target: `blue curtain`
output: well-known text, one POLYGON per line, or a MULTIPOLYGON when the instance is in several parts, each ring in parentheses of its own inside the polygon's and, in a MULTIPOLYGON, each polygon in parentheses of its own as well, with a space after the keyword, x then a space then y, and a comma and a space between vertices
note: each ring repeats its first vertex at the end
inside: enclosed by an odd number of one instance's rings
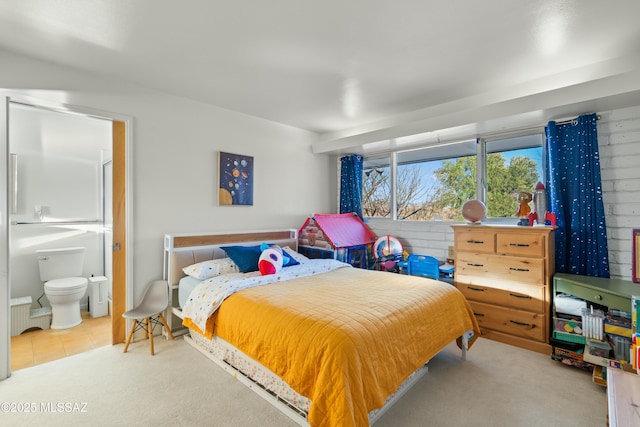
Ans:
POLYGON ((341 158, 340 197, 340 213, 347 213, 354 212, 362 219, 362 185, 363 163, 363 157, 356 154, 352 154, 341 158))
POLYGON ((546 131, 547 179, 549 206, 549 211, 556 214, 558 228, 555 233, 556 241, 556 272, 609 278, 609 264, 607 238, 596 124, 597 116, 592 114, 581 116, 569 123, 557 124, 553 121, 548 123, 546 131))

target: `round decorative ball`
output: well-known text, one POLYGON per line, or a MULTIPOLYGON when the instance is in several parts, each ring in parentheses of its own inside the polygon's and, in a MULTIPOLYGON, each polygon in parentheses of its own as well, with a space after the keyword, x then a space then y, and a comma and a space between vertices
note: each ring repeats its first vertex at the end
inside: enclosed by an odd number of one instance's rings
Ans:
POLYGON ((481 221, 486 215, 486 206, 481 201, 473 199, 475 200, 470 200, 464 203, 462 207, 462 215, 464 219, 471 223, 477 223, 481 221))

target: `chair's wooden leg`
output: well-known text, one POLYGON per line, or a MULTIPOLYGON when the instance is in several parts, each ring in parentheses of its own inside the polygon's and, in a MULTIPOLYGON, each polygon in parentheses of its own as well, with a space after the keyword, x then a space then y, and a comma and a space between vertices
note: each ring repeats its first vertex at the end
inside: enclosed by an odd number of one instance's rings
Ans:
POLYGON ((153 334, 153 330, 151 318, 147 318, 148 332, 149 336, 150 348, 150 354, 153 355, 154 355, 154 347, 153 334))
POLYGON ((160 312, 159 317, 160 319, 167 333, 167 334, 171 340, 174 340, 174 338, 171 331, 168 326, 168 325, 165 320, 164 316, 160 312))
POLYGON ((134 319, 128 335, 127 338, 123 353, 126 353, 129 345, 131 341, 134 330, 138 320, 134 319))

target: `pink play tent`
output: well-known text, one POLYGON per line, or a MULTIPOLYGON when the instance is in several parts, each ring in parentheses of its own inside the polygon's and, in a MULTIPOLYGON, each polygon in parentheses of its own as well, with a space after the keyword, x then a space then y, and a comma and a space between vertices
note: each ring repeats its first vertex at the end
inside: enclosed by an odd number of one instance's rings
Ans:
POLYGON ((307 219, 299 230, 299 251, 310 258, 332 258, 364 268, 368 268, 368 254, 377 238, 371 230, 356 214, 350 213, 343 214, 315 214, 307 219))

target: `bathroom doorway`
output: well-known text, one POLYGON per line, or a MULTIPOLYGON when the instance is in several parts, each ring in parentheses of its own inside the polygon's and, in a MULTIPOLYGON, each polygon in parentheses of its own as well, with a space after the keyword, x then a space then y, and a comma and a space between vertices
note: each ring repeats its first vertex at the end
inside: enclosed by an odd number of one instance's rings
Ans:
MULTIPOLYGON (((46 304, 46 297, 35 296, 42 286, 34 259, 35 248, 39 245, 84 246, 93 250, 83 275, 109 275, 113 286, 110 323, 107 343, 116 344, 124 341, 125 325, 121 317, 131 293, 127 291, 128 265, 126 231, 128 223, 127 202, 129 172, 126 163, 128 148, 126 143, 128 118, 101 116, 83 109, 57 108, 47 105, 10 101, 6 104, 8 111, 8 134, 6 163, 18 171, 9 174, 10 192, 6 194, 8 217, 6 236, 9 243, 6 258, 10 273, 7 278, 10 298, 32 295, 34 309, 46 304), (70 157, 53 152, 54 162, 47 164, 35 155, 35 146, 22 150, 22 156, 13 156, 17 142, 10 137, 17 124, 13 119, 21 115, 16 111, 30 109, 48 117, 51 122, 44 125, 42 119, 26 126, 26 133, 41 146, 54 146, 58 144, 76 144, 70 157), (109 131, 105 134, 86 136, 79 127, 65 127, 75 120, 85 120, 109 131), (53 181, 64 178, 72 180, 72 185, 64 185, 64 180, 40 193, 43 185, 38 184, 38 173, 46 170, 53 173, 53 181), (103 140, 102 146, 97 147, 98 159, 79 158, 88 147, 80 145, 83 139, 87 145, 96 140, 103 140), (104 209, 110 210, 109 221, 113 220, 113 228, 109 227, 114 241, 120 244, 121 250, 113 252, 111 244, 104 236, 108 225, 105 221, 104 209), (101 183, 94 196, 87 193, 92 169, 97 176, 92 181, 101 183), (35 193, 35 199, 27 197, 26 188, 35 193), (35 177, 28 174, 28 169, 37 171, 35 177), (105 203, 114 201, 111 210, 105 203), (35 274, 36 279, 24 277, 35 274), (47 126, 55 131, 47 132, 47 126), (23 268, 30 265, 28 272, 23 268), (87 214, 98 211, 97 215, 87 214), (39 198, 43 202, 35 202, 39 198)), ((0 334, 0 365, 8 367, 10 340, 6 327, 0 334)), ((86 296, 80 305, 88 314, 89 302, 86 296)), ((8 313, 9 301, 0 297, 0 303, 6 303, 8 313)), ((0 369, 0 380, 9 375, 0 369)))

